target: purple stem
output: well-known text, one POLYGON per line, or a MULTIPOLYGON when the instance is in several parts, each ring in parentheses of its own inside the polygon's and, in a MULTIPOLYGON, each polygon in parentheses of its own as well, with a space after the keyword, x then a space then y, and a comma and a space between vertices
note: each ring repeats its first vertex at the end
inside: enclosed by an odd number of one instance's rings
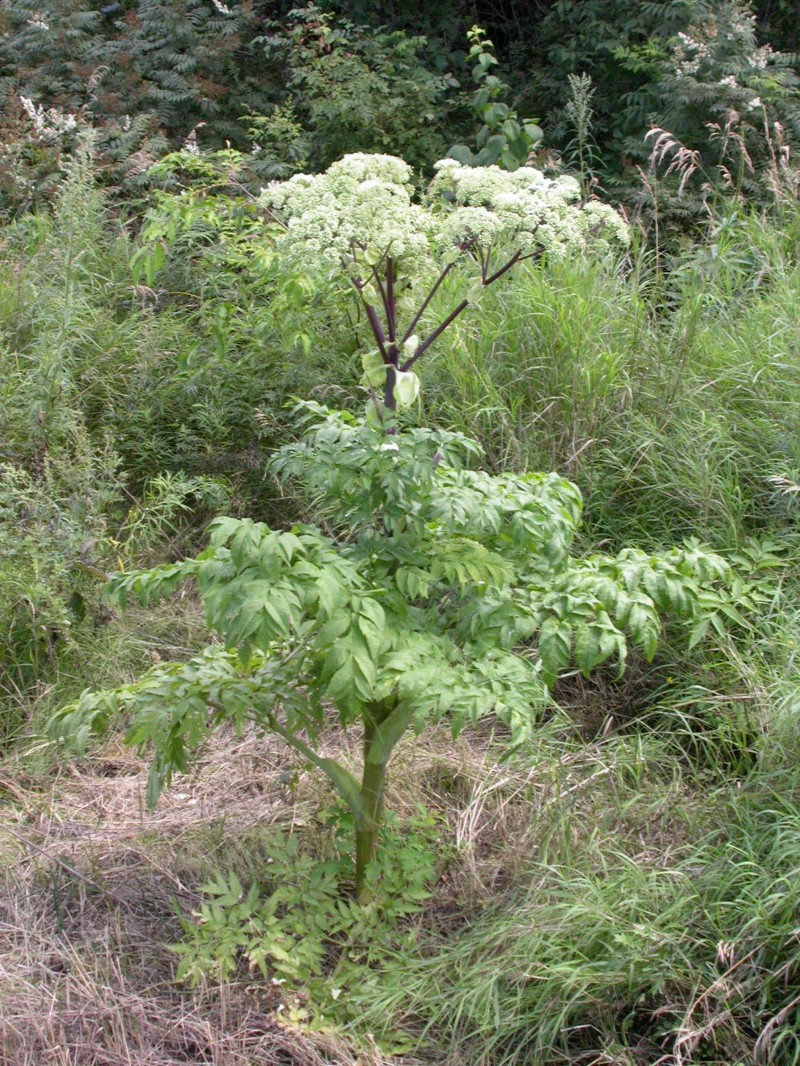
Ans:
POLYGON ((396 369, 394 365, 387 366, 386 377, 384 388, 383 403, 384 407, 392 411, 396 411, 396 402, 394 393, 396 380, 396 369))
MULTIPOLYGON (((386 340, 382 326, 373 306, 366 301, 362 295, 362 301, 364 305, 367 318, 380 351, 383 359, 385 363, 390 363, 391 360, 387 351, 386 340)), ((351 276, 350 280, 360 296, 364 287, 364 282, 358 277, 351 276)))
POLYGON ((402 338, 403 343, 411 337, 416 326, 425 310, 445 278, 451 269, 453 264, 449 263, 444 267, 436 281, 419 308, 402 338))
POLYGON ((388 334, 389 341, 394 345, 396 337, 395 330, 395 311, 394 288, 393 284, 394 280, 393 273, 394 275, 393 261, 390 256, 386 258, 386 290, 385 305, 388 334))
POLYGON ((380 276, 377 266, 372 268, 372 276, 378 291, 380 295, 387 324, 387 328, 389 333, 388 340, 392 340, 390 321, 389 304, 387 294, 380 276))
POLYGON ((505 274, 509 270, 518 262, 525 258, 529 258, 529 256, 523 257, 520 252, 516 252, 513 257, 500 268, 484 280, 484 287, 488 286, 505 274))
MULTIPOLYGON (((401 370, 406 373, 420 357, 444 331, 463 311, 468 306, 469 300, 463 300, 432 332, 419 346, 413 356, 402 365, 401 370)), ((489 276, 482 278, 484 288, 490 285, 501 277, 524 257, 518 252, 500 268, 489 276)), ((482 274, 486 271, 482 264, 482 274)))
POLYGON ((365 302, 366 314, 381 353, 384 362, 390 362, 386 347, 384 333, 380 322, 374 308, 369 304, 365 302))
POLYGON ((401 370, 404 372, 408 371, 420 357, 444 331, 465 309, 469 305, 469 300, 463 300, 432 332, 419 346, 416 350, 415 354, 402 365, 401 370))

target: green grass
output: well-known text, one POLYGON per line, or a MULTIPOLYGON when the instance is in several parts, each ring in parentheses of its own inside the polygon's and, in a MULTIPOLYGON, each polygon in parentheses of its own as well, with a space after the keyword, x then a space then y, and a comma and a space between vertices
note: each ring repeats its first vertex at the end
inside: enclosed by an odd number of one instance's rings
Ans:
POLYGON ((636 788, 625 781, 626 746, 612 741, 602 755, 618 763, 593 786, 597 795, 576 807, 553 801, 522 845, 529 849, 513 885, 473 913, 446 939, 428 940, 416 957, 399 957, 384 975, 383 990, 364 1006, 364 1026, 380 1031, 406 1027, 449 1061, 496 1065, 585 1062, 654 1062, 663 1054, 684 1062, 742 1063, 771 1048, 764 1061, 793 1064, 800 1061, 797 917, 800 904, 800 812, 797 805, 800 777, 794 764, 707 792, 659 779, 650 765, 636 788))
MULTIPOLYGON (((774 475, 796 479, 800 470, 800 443, 793 427, 800 376, 800 325, 797 312, 800 277, 792 241, 756 219, 742 220, 725 254, 732 260, 748 249, 750 273, 708 260, 713 243, 688 249, 667 277, 642 253, 634 264, 576 262, 520 268, 513 281, 488 290, 479 309, 467 313, 442 340, 424 371, 425 400, 430 419, 457 426, 481 439, 494 465, 559 470, 576 480, 585 494, 587 539, 663 544, 691 534, 731 548, 749 534, 796 530, 796 513, 767 480, 774 475)), ((439 312, 454 301, 454 291, 442 294, 439 312)))

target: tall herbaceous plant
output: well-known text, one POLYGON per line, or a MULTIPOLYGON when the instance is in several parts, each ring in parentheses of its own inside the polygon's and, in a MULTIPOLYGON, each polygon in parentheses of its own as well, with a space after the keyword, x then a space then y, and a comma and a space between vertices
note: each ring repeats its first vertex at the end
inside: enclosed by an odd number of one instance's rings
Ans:
POLYGON ((549 179, 527 166, 512 173, 442 161, 424 198, 414 199, 410 168, 398 157, 358 154, 347 156, 320 175, 299 175, 265 189, 260 200, 269 221, 264 235, 287 274, 346 277, 366 316, 374 345, 363 353, 366 412, 361 418, 308 401, 297 408, 303 436, 273 455, 271 472, 304 487, 315 500, 327 531, 308 524, 277 531, 247 519, 220 518, 210 525, 210 546, 196 558, 115 577, 110 587, 121 606, 130 595, 148 604, 193 580, 215 640, 190 662, 161 663, 136 682, 115 692, 87 693, 57 714, 53 727, 82 748, 91 732, 124 715, 129 743, 154 751, 148 797, 152 803, 175 771, 185 772, 210 732, 223 723, 275 733, 329 780, 351 812, 355 828, 355 891, 359 903, 371 902, 377 888, 370 874, 383 815, 387 767, 401 737, 445 718, 455 734, 466 723, 491 714, 507 724, 512 744, 525 745, 558 675, 575 664, 583 674, 612 658, 623 668, 629 642, 652 657, 665 615, 688 627, 690 642, 738 617, 734 604, 748 596, 723 559, 694 543, 653 556, 633 548, 578 559, 570 552, 582 509, 579 489, 557 474, 493 475, 480 470, 480 446, 460 434, 414 426, 408 411, 419 395, 418 361, 455 318, 525 259, 544 255, 552 258, 620 250, 629 238, 625 222, 613 209, 594 201, 580 205, 578 183, 570 178, 549 179), (333 716, 361 732, 363 762, 358 772, 320 753, 318 738, 333 716), (438 320, 431 314, 445 289, 458 295, 438 320))

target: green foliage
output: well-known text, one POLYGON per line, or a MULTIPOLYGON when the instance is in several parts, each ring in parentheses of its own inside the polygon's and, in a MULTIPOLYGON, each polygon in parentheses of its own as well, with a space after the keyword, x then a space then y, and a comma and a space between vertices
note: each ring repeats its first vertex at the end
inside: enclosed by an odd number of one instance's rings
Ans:
MULTIPOLYGON (((138 246, 96 193, 86 150, 68 168, 53 213, 28 214, 4 229, 0 258, 0 691, 3 740, 24 730, 40 758, 59 758, 38 734, 38 722, 54 706, 80 747, 95 729, 125 727, 130 744, 156 752, 147 798, 152 802, 169 775, 192 770, 217 726, 275 731, 346 800, 335 843, 296 821, 297 849, 276 834, 258 889, 249 890, 258 850, 208 888, 179 955, 188 980, 244 975, 249 966, 283 984, 289 1019, 373 1034, 390 1049, 420 1043, 423 1057, 503 1064, 676 1058, 797 1064, 797 816, 796 544, 800 467, 797 433, 797 218, 785 203, 780 223, 726 209, 695 243, 658 258, 636 244, 628 258, 551 255, 508 271, 504 285, 479 286, 397 390, 424 428, 410 429, 370 404, 370 421, 315 405, 302 407, 303 431, 264 474, 270 450, 291 437, 281 403, 319 387, 357 410, 357 379, 378 390, 389 375, 380 352, 364 350, 366 307, 386 316, 379 283, 391 276, 404 330, 426 301, 403 361, 457 308, 482 267, 474 245, 457 257, 431 295, 432 276, 405 284, 373 250, 353 260, 373 280, 372 303, 356 301, 327 261, 290 275, 273 242, 280 229, 247 194, 272 167, 294 171, 311 140, 290 108, 271 121, 270 103, 252 123, 265 145, 261 158, 233 151, 175 154, 156 174, 163 186, 138 246), (414 754, 397 808, 413 787, 449 811, 459 849, 429 904, 434 833, 424 826, 388 827, 374 862, 368 839, 380 817, 387 760, 403 736, 414 754), (336 716, 364 731, 364 776, 327 755, 336 716), (193 593, 153 605, 189 577, 219 639, 198 655, 193 593), (165 564, 114 579, 118 598, 147 603, 112 616, 99 597, 106 571, 165 564), (408 735, 436 720, 455 729, 478 720, 452 755, 440 729, 420 752, 408 735), (205 520, 222 509, 263 519, 218 519, 211 548, 193 560, 205 520), (364 870, 362 904, 345 898, 357 879, 355 860, 364 870)), ((41 175, 68 159, 67 141, 26 144, 41 175)), ((4 763, 2 781, 26 795, 32 758, 4 763)), ((169 819, 162 846, 177 864, 193 862, 169 819)), ((103 855, 69 860, 104 887, 103 855)), ((670 47, 656 43, 624 61, 657 65, 670 47)), ((51 809, 54 775, 34 802, 51 809)), ((603 83, 592 102, 602 123, 603 83)))
POLYGON ((263 42, 268 60, 280 72, 287 91, 284 103, 298 118, 310 141, 310 159, 318 170, 350 151, 383 152, 400 155, 415 165, 426 166, 441 155, 445 143, 441 131, 447 92, 458 84, 449 73, 430 70, 424 60, 428 42, 424 37, 366 28, 326 13, 313 3, 294 8, 284 17, 271 23, 263 42))
MULTIPOLYGON (((96 128, 104 175, 114 187, 136 194, 146 186, 150 164, 182 143, 220 150, 226 143, 252 154, 251 165, 264 181, 306 168, 319 170, 344 153, 360 150, 398 153, 423 170, 454 140, 456 157, 473 165, 522 166, 542 139, 537 122, 518 117, 532 112, 547 115, 548 142, 556 152, 542 159, 557 168, 574 160, 576 141, 567 88, 570 77, 586 75, 594 87, 594 175, 617 195, 650 214, 652 191, 643 190, 639 171, 648 158, 643 136, 652 124, 673 134, 673 142, 699 154, 708 176, 683 188, 684 203, 671 203, 680 178, 658 191, 662 218, 667 207, 679 221, 694 218, 702 208, 700 186, 710 178, 724 197, 727 178, 714 170, 724 165, 739 190, 745 177, 764 199, 774 194, 774 169, 781 173, 781 152, 799 133, 791 23, 785 3, 623 0, 479 6, 469 13, 487 30, 464 23, 464 6, 450 0, 420 10, 406 3, 366 4, 356 1, 280 6, 265 20, 249 0, 228 5, 199 0, 180 5, 164 0, 87 12, 72 0, 12 0, 0 20, 0 120, 3 163, 0 210, 12 213, 49 198, 58 181, 59 156, 72 148, 67 137, 42 135, 19 104, 23 95, 38 109, 96 128), (468 109, 479 125, 477 144, 471 145, 452 90, 459 88, 453 73, 477 83, 468 109), (683 71, 681 34, 710 49, 699 69, 683 71), (493 39, 515 89, 513 102, 498 75, 493 39), (737 172, 748 155, 758 176, 737 172), (456 45, 466 32, 471 39, 467 56, 456 45), (756 45, 753 7, 763 35, 756 45), (725 130, 731 112, 738 116, 735 127, 725 130)), ((797 181, 781 175, 794 191, 797 181)))
POLYGON ((584 199, 588 199, 593 186, 597 180, 594 173, 599 163, 599 153, 591 132, 593 116, 592 101, 596 91, 592 85, 591 79, 587 74, 577 75, 571 73, 568 77, 570 96, 565 109, 565 113, 568 123, 574 131, 574 137, 566 146, 564 155, 568 166, 576 171, 582 188, 584 199))
POLYGON ((664 177, 674 176, 664 193, 677 189, 684 210, 701 208, 696 199, 731 196, 748 201, 796 199, 798 180, 785 145, 800 134, 800 98, 792 58, 757 44, 755 18, 748 4, 735 0, 720 5, 671 41, 659 71, 656 108, 651 112, 654 128, 647 137, 651 147, 651 169, 664 177))
POLYGON ((52 139, 26 130, 19 117, 17 98, 29 97, 35 105, 77 116, 81 124, 96 127, 98 148, 104 171, 112 182, 132 191, 142 187, 147 169, 176 139, 181 143, 198 124, 212 145, 232 139, 244 145, 245 132, 237 119, 249 108, 263 111, 270 101, 252 64, 252 43, 258 22, 250 4, 216 7, 201 0, 178 5, 165 0, 149 0, 130 11, 110 4, 107 12, 89 11, 70 0, 52 0, 40 5, 21 0, 7 6, 0 36, 0 95, 6 108, 3 121, 11 136, 9 150, 32 170, 23 187, 9 192, 7 206, 14 207, 23 195, 26 200, 44 198, 55 167, 45 170, 45 153, 53 154, 52 139))
POLYGON ((603 147, 603 179, 628 171, 631 146, 641 142, 650 117, 646 93, 657 76, 657 62, 664 56, 667 41, 702 13, 706 5, 696 0, 670 0, 664 3, 647 0, 583 0, 579 5, 566 0, 543 4, 544 10, 518 10, 523 26, 514 30, 511 23, 499 29, 509 40, 516 38, 520 43, 519 73, 526 81, 525 101, 530 100, 539 112, 547 115, 548 143, 558 147, 567 146, 574 132, 565 107, 569 99, 569 75, 588 75, 596 89, 593 100, 595 141, 603 147))
POLYGON ((297 996, 310 997, 309 1011, 343 1022, 353 1019, 352 993, 373 987, 389 957, 413 947, 418 935, 415 918, 431 896, 437 865, 435 820, 421 810, 401 824, 392 818, 386 822, 375 859, 367 871, 368 884, 381 887, 381 907, 345 899, 341 888, 353 882, 354 870, 342 836, 349 823, 349 813, 333 808, 326 818, 336 831, 333 854, 324 860, 303 850, 298 837, 274 830, 264 844, 266 863, 264 885, 253 882, 246 891, 235 873, 220 874, 200 888, 205 897, 190 918, 183 918, 184 940, 172 948, 180 957, 176 978, 196 985, 201 979, 228 979, 244 965, 280 986, 284 1002, 292 1006, 297 996))
POLYGON ((118 460, 106 440, 93 440, 79 403, 74 375, 76 348, 90 356, 96 336, 85 291, 96 265, 88 247, 97 236, 94 194, 84 181, 87 164, 85 152, 71 168, 59 198, 58 234, 40 239, 38 259, 20 231, 10 233, 0 265, 0 350, 4 373, 0 389, 0 421, 3 425, 0 459, 0 688, 10 713, 3 716, 3 735, 18 728, 27 696, 56 672, 60 649, 69 645, 71 628, 96 614, 108 548, 108 519, 119 499, 118 460))
MULTIPOLYGON (((686 248, 672 260, 669 274, 643 248, 634 253, 632 273, 617 272, 608 264, 579 260, 520 269, 509 285, 486 291, 480 305, 442 337, 429 373, 422 372, 426 417, 480 439, 493 469, 554 469, 565 471, 580 486, 584 499, 584 528, 589 541, 658 547, 691 535, 725 548, 738 546, 749 536, 781 538, 795 534, 797 515, 792 493, 782 494, 769 477, 785 476, 787 488, 798 480, 800 457, 786 397, 795 394, 799 349, 790 321, 798 297, 796 263, 797 224, 788 214, 782 224, 736 215, 707 228, 705 242, 686 248)), ((454 298, 455 288, 444 286, 430 311, 440 315, 454 298)))
POLYGON ((300 124, 291 104, 275 106, 268 116, 252 114, 247 116, 248 134, 253 140, 251 166, 254 173, 269 180, 282 179, 306 168, 313 141, 300 124))
MULTIPOLYGON (((103 507, 113 486, 113 467, 104 471, 85 448, 72 458, 72 466, 48 463, 37 479, 18 466, 0 465, 0 692, 9 709, 51 673, 62 646, 69 642, 71 628, 98 607, 98 582, 89 559, 94 563, 105 527, 103 507)), ((6 740, 20 724, 14 713, 0 723, 0 738, 6 740)))
POLYGON ((147 186, 151 164, 182 143, 218 150, 228 145, 251 152, 252 168, 263 179, 285 177, 309 163, 318 169, 350 150, 394 151, 425 167, 441 154, 447 142, 448 92, 458 85, 444 64, 428 65, 426 38, 361 26, 309 4, 265 20, 250 2, 226 4, 198 0, 177 4, 167 0, 148 0, 129 10, 127 4, 110 5, 103 11, 85 11, 72 0, 48 0, 43 4, 16 0, 5 8, 0 28, 0 128, 4 145, 0 210, 16 211, 48 199, 57 183, 60 154, 71 146, 57 130, 57 116, 95 129, 103 176, 114 187, 134 195, 147 186), (50 118, 44 131, 22 108, 21 97, 50 118))
POLYGON ((699 0, 654 3, 649 0, 590 0, 580 3, 551 1, 534 5, 509 4, 487 13, 488 31, 512 66, 521 108, 534 109, 547 117, 548 144, 560 154, 549 159, 553 167, 580 164, 569 78, 587 76, 593 87, 593 142, 599 147, 591 169, 601 185, 652 221, 654 210, 684 226, 701 213, 710 193, 701 186, 711 184, 714 197, 724 198, 745 188, 747 199, 770 200, 778 194, 796 198, 796 178, 781 154, 797 137, 796 43, 779 35, 773 43, 788 50, 784 54, 770 46, 769 19, 786 20, 781 5, 755 5, 739 1, 714 4, 699 0), (641 179, 650 155, 644 137, 652 127, 671 133, 671 149, 657 160, 660 179, 671 165, 670 179, 680 164, 681 172, 663 185, 648 174, 649 185, 641 179), (688 185, 683 181, 686 157, 676 159, 678 151, 697 153, 688 185), (756 8, 767 36, 757 38, 756 8))
POLYGON ((742 620, 733 603, 748 600, 722 559, 694 544, 656 557, 632 550, 575 561, 569 553, 581 509, 576 488, 555 475, 489 475, 463 467, 477 446, 458 435, 419 429, 395 430, 308 403, 304 408, 308 427, 304 441, 279 451, 272 468, 282 476, 301 480, 342 540, 306 526, 280 533, 248 520, 220 519, 211 525, 211 546, 198 558, 118 577, 113 584, 121 604, 130 596, 148 604, 193 577, 210 627, 224 642, 187 663, 160 667, 117 694, 85 695, 57 715, 53 728, 80 744, 120 708, 133 712, 127 741, 140 746, 152 741, 156 751, 148 794, 151 802, 174 771, 186 771, 193 753, 219 720, 273 730, 327 776, 353 814, 357 838, 367 835, 356 878, 363 902, 364 870, 374 854, 374 828, 380 820, 387 762, 401 735, 447 715, 454 731, 492 712, 506 724, 516 746, 528 740, 550 684, 574 661, 584 675, 612 657, 624 664, 628 637, 652 658, 663 612, 689 625, 695 641, 710 627, 742 620), (343 724, 361 722, 364 733, 364 775, 361 787, 347 768, 314 751, 315 737, 326 722, 326 704, 334 705, 343 724))
POLYGON ((494 54, 494 46, 480 27, 475 24, 467 34, 471 46, 466 58, 474 61, 473 78, 478 87, 471 101, 471 107, 481 125, 476 136, 476 153, 461 143, 452 147, 447 154, 467 166, 488 166, 497 164, 507 170, 515 170, 526 163, 543 138, 543 134, 535 118, 520 119, 516 111, 501 99, 507 94, 508 86, 491 69, 499 64, 494 54))
POLYGON ((0 421, 4 427, 0 451, 0 619, 0 686, 7 710, 2 719, 3 737, 19 729, 37 696, 56 686, 87 633, 106 622, 109 614, 100 594, 109 570, 150 561, 193 542, 188 512, 211 514, 230 505, 230 496, 221 480, 150 466, 154 451, 139 451, 138 434, 146 438, 154 423, 143 417, 142 393, 152 405, 154 383, 164 375, 149 376, 162 357, 148 323, 124 302, 131 294, 127 247, 94 184, 91 146, 84 142, 67 166, 51 215, 30 216, 7 228, 0 258, 0 421))

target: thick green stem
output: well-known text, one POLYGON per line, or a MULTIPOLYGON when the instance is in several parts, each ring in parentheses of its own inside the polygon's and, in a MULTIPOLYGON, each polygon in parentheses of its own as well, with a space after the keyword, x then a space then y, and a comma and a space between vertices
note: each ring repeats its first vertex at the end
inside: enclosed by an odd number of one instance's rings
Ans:
POLYGON ((380 827, 383 819, 384 807, 384 791, 388 758, 382 762, 374 760, 373 741, 381 718, 373 714, 365 721, 363 747, 364 764, 361 791, 362 802, 370 821, 369 828, 356 828, 356 897, 359 903, 364 904, 371 902, 372 894, 366 882, 367 867, 375 858, 380 827))

